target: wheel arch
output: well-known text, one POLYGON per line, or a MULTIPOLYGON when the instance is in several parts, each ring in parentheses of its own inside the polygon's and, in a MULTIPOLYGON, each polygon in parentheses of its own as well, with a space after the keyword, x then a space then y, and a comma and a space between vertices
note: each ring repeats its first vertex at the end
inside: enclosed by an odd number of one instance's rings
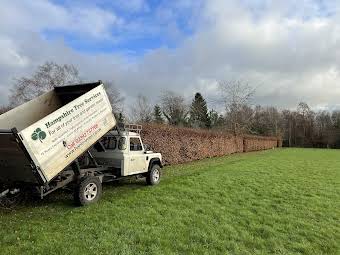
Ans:
POLYGON ((153 165, 157 164, 158 165, 162 168, 163 166, 161 161, 160 158, 156 157, 154 158, 152 158, 149 162, 148 170, 150 171, 153 165))

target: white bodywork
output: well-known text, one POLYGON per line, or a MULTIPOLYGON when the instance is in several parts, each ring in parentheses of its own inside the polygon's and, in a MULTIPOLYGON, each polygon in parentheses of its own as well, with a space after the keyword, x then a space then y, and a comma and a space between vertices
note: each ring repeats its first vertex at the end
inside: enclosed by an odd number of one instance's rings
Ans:
MULTIPOLYGON (((120 170, 120 176, 126 176, 138 174, 145 173, 149 171, 150 162, 154 160, 158 161, 160 165, 162 161, 162 157, 160 153, 155 153, 151 151, 146 151, 143 144, 140 136, 138 133, 125 131, 120 133, 116 131, 111 131, 102 139, 116 139, 116 146, 105 146, 105 152, 99 152, 94 149, 92 149, 91 153, 95 158, 98 163, 104 165, 113 167, 120 170), (140 142, 140 147, 133 149, 132 142, 140 142), (124 146, 118 146, 122 144, 120 144, 119 140, 125 140, 124 146)), ((110 145, 114 145, 113 141, 110 145)))

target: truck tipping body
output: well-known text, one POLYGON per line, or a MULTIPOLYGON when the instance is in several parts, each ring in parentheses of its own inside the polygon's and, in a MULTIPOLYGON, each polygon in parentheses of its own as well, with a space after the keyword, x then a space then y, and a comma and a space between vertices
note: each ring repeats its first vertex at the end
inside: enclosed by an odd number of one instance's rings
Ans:
POLYGON ((56 87, 52 90, 0 116, 0 182, 4 183, 13 182, 23 182, 37 184, 48 183, 69 165, 92 146, 109 131, 113 129, 116 123, 108 97, 101 82, 60 87, 56 87))

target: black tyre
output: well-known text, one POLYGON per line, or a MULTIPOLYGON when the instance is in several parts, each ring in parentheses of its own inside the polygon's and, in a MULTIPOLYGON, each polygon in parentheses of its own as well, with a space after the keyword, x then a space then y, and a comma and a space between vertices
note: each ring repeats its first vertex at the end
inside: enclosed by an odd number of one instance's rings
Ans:
POLYGON ((156 164, 154 164, 151 168, 151 170, 147 173, 146 180, 147 184, 150 185, 155 185, 159 184, 160 180, 161 174, 160 166, 156 164))
POLYGON ((78 186, 77 186, 74 194, 74 198, 77 205, 83 206, 91 204, 97 202, 100 198, 102 194, 102 185, 98 177, 90 176, 82 179, 81 180, 78 186))

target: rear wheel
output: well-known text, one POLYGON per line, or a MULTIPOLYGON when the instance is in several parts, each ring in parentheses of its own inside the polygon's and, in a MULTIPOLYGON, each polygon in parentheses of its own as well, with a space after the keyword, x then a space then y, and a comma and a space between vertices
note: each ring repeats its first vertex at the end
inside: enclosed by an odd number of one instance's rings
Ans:
POLYGON ((149 172, 148 172, 146 177, 146 181, 148 185, 155 185, 159 184, 161 175, 160 166, 158 164, 154 164, 149 172))
POLYGON ((91 204, 96 202, 100 199, 102 192, 102 185, 98 177, 90 176, 91 177, 86 177, 81 180, 75 191, 74 196, 76 204, 83 206, 91 204))

